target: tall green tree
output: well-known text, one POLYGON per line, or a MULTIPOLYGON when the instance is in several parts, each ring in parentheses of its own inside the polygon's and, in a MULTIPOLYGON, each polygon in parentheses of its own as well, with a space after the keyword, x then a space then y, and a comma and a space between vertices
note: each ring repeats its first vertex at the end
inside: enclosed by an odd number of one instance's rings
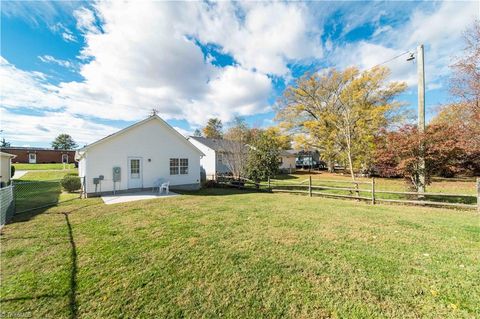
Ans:
POLYGON ((77 148, 78 146, 77 144, 70 135, 66 134, 59 134, 51 144, 52 148, 56 149, 65 150, 69 150, 77 148))
POLYGON ((197 137, 201 137, 202 136, 202 132, 198 129, 195 129, 194 134, 193 132, 193 136, 197 137))
POLYGON ((279 171, 279 146, 276 139, 272 136, 261 131, 252 142, 250 146, 251 148, 248 153, 246 173, 249 178, 256 181, 264 180, 271 176, 274 176, 279 171))
POLYGON ((0 147, 10 147, 11 145, 11 143, 6 141, 5 138, 2 138, 1 142, 0 140, 0 147))
POLYGON ((386 82, 390 73, 388 69, 383 67, 378 67, 361 72, 358 68, 353 67, 340 71, 332 69, 322 73, 307 74, 299 79, 294 85, 287 87, 278 105, 277 118, 284 122, 286 127, 295 132, 306 135, 313 145, 321 151, 325 160, 347 161, 352 179, 355 180, 354 171, 371 164, 374 148, 374 138, 380 128, 387 126, 397 118, 397 111, 401 104, 394 100, 396 96, 406 89, 406 84, 399 82, 386 82))
POLYGON ((223 130, 223 125, 220 119, 216 118, 210 118, 207 123, 207 124, 203 129, 203 135, 208 138, 214 138, 221 139, 223 136, 222 128, 223 130))

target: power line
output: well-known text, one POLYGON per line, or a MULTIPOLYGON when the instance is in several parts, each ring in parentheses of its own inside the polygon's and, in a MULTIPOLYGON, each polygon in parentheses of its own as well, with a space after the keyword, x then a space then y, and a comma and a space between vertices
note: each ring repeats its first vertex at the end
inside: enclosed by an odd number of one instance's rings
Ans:
POLYGON ((406 54, 412 53, 411 52, 411 50, 404 52, 389 59, 371 67, 365 70, 366 72, 366 70, 370 70, 377 67, 392 61, 406 54))

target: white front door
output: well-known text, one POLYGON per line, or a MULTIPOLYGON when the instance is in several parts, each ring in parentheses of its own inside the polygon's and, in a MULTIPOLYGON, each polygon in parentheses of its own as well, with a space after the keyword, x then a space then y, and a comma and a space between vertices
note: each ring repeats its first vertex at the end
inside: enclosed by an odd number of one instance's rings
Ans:
POLYGON ((29 163, 34 164, 36 163, 36 153, 29 153, 29 163))
POLYGON ((131 189, 138 188, 142 188, 143 186, 143 175, 142 158, 140 157, 129 157, 128 160, 128 188, 131 189))

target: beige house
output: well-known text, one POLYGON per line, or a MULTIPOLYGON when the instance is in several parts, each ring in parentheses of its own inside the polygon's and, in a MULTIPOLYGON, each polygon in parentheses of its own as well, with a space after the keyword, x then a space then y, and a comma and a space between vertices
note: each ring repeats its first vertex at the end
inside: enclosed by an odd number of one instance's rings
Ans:
POLYGON ((14 157, 15 159, 15 155, 3 152, 0 152, 0 187, 2 187, 8 185, 11 179, 11 162, 14 157))
POLYGON ((282 150, 279 155, 280 159, 279 168, 280 171, 286 173, 294 173, 296 170, 296 164, 297 152, 293 150, 282 150))

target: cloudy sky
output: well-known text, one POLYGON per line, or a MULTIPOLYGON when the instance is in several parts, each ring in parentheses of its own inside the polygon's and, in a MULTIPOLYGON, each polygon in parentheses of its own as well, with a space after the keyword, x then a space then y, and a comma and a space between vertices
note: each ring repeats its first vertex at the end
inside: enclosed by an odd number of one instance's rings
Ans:
MULTIPOLYGON (((366 69, 407 51, 414 51, 419 42, 426 44, 427 116, 431 116, 439 104, 449 102, 448 87, 449 66, 461 52, 463 31, 480 15, 479 1, 463 2, 399 2, 247 2, 243 3, 181 2, 1 2, 1 47, 0 68, 2 137, 14 145, 47 146, 58 133, 69 133, 82 146, 146 117, 151 109, 158 109, 160 115, 184 135, 205 124, 208 117, 218 117, 226 124, 236 116, 243 116, 251 125, 262 127, 272 125, 274 114, 272 106, 285 87, 305 72, 331 67, 343 68, 352 65, 366 69)), ((406 81, 410 89, 400 97, 411 109, 416 105, 416 65, 402 57, 384 64, 392 69, 392 79, 406 81)))

